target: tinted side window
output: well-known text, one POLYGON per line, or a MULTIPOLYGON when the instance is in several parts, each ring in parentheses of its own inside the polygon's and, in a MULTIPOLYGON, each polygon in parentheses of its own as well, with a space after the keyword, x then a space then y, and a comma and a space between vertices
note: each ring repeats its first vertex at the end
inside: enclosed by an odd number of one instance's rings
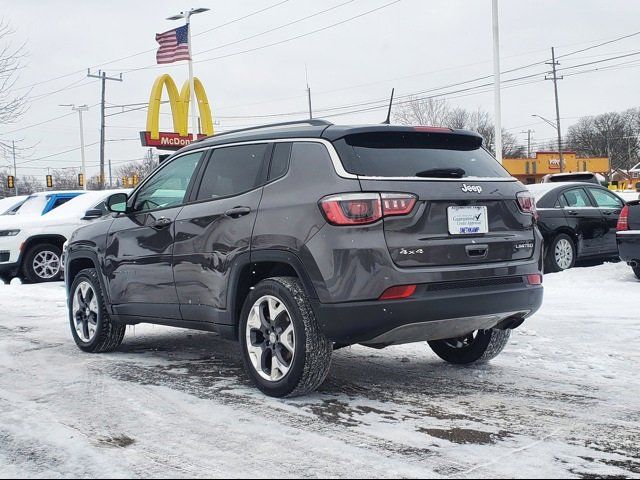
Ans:
POLYGON ((292 147, 292 143, 276 143, 274 149, 269 172, 269 180, 273 180, 285 175, 288 170, 292 147))
POLYGON ((181 156, 173 160, 154 174, 149 181, 144 184, 138 192, 135 200, 134 211, 141 211, 178 206, 184 202, 185 195, 194 172, 204 152, 196 152, 181 156))
POLYGON ((598 207, 603 208, 618 208, 622 207, 622 203, 620 199, 613 194, 601 189, 590 188, 589 189, 596 201, 598 207))
POLYGON ((593 206, 589 198, 584 190, 580 188, 568 190, 563 195, 569 207, 589 207, 593 206))
POLYGON ((253 189, 265 183, 265 176, 264 161, 266 153, 270 150, 270 144, 254 144, 229 147, 224 147, 214 150, 202 178, 197 200, 203 200, 236 195, 253 189))
POLYGON ((73 198, 69 197, 57 197, 52 205, 50 210, 52 210, 64 204, 73 198))

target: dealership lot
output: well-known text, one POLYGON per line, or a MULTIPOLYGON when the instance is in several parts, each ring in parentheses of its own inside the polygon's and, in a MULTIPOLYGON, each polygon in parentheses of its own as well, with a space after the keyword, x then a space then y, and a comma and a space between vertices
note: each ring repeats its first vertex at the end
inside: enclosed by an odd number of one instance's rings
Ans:
POLYGON ((61 283, 42 285, 0 285, 0 303, 4 309, 0 325, 0 473, 4 476, 177 476, 275 476, 437 477, 614 476, 640 477, 640 400, 636 392, 640 321, 634 301, 640 293, 640 284, 627 266, 622 263, 575 269, 545 277, 546 297, 542 310, 515 332, 505 352, 488 366, 459 368, 443 364, 425 345, 415 344, 380 351, 357 347, 337 351, 328 380, 314 396, 283 401, 264 397, 248 384, 237 347, 208 333, 149 326, 130 327, 121 350, 109 355, 84 355, 74 345, 67 325, 64 288, 61 283))

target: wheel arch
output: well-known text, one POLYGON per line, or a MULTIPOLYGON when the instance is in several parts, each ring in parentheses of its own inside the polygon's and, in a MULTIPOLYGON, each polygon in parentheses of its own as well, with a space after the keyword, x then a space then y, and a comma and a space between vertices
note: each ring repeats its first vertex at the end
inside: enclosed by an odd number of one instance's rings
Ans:
POLYGON ((230 338, 237 339, 238 328, 240 321, 240 316, 243 304, 252 287, 264 279, 279 276, 292 276, 297 278, 302 282, 305 292, 309 298, 317 298, 317 294, 302 262, 296 255, 288 251, 276 250, 264 250, 245 254, 234 263, 230 277, 227 298, 227 317, 225 323, 224 336, 230 338))
POLYGON ((65 280, 67 292, 69 296, 71 287, 78 273, 87 268, 95 268, 101 286, 103 298, 106 304, 107 309, 110 311, 110 297, 100 266, 97 254, 91 250, 81 249, 69 253, 66 261, 65 272, 65 280))
POLYGON ((22 256, 24 257, 26 253, 30 249, 39 244, 49 243, 54 245, 58 247, 62 250, 63 245, 68 240, 63 235, 55 234, 43 234, 39 235, 35 235, 30 237, 23 243, 22 248, 22 256))

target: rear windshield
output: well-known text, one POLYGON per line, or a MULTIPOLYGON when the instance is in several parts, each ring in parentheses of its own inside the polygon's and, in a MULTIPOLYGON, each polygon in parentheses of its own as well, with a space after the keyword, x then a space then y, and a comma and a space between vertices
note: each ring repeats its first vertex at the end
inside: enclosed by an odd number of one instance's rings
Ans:
POLYGON ((458 178, 479 177, 502 178, 511 176, 489 153, 480 146, 477 138, 465 135, 418 132, 384 132, 382 133, 366 133, 349 135, 334 142, 346 170, 353 174, 365 176, 394 177, 458 178))

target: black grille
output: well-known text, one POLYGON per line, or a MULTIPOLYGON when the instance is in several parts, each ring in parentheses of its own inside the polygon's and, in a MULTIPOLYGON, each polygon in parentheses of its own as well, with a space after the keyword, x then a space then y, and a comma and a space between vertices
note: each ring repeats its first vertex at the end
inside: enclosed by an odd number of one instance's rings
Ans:
POLYGON ((3 251, 1 252, 0 253, 0 262, 8 262, 10 258, 10 253, 7 251, 3 251))
POLYGON ((468 280, 433 283, 427 285, 427 291, 439 291, 457 289, 463 289, 496 286, 516 285, 525 283, 522 277, 498 277, 496 278, 492 278, 468 280))

